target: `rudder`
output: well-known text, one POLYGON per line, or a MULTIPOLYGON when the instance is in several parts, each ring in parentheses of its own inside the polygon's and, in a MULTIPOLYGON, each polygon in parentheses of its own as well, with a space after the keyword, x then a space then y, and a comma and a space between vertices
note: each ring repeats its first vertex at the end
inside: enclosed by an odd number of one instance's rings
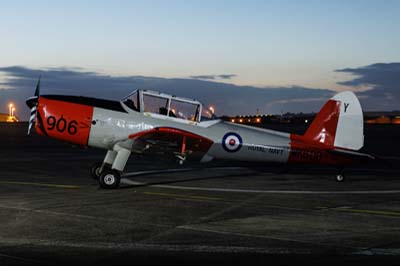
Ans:
POLYGON ((363 115, 360 103, 354 93, 349 91, 345 91, 337 94, 328 101, 322 108, 304 135, 306 140, 323 144, 332 148, 334 147, 354 150, 358 150, 364 145, 363 122, 363 115))

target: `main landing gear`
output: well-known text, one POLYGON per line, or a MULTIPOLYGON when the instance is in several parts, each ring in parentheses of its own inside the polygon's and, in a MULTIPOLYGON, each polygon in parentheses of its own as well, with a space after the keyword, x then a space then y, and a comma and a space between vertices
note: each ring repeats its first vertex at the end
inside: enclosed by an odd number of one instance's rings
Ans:
POLYGON ((174 152, 176 160, 179 165, 182 166, 186 160, 186 156, 188 151, 187 150, 186 148, 187 142, 186 136, 183 136, 182 141, 182 143, 180 152, 174 152))
POLYGON ((125 167, 126 163, 129 158, 131 151, 117 144, 112 148, 114 149, 108 151, 103 162, 98 162, 94 164, 90 167, 90 173, 91 177, 97 180, 101 188, 108 189, 114 189, 119 187, 120 182, 121 178, 121 174, 125 167))
POLYGON ((114 189, 118 187, 119 187, 121 176, 119 172, 115 170, 106 170, 100 174, 99 180, 99 184, 102 188, 109 189, 114 189))
POLYGON ((105 165, 103 166, 103 162, 97 162, 93 164, 90 168, 90 173, 91 177, 95 180, 99 180, 97 179, 99 178, 102 171, 102 167, 106 167, 105 166, 105 165))

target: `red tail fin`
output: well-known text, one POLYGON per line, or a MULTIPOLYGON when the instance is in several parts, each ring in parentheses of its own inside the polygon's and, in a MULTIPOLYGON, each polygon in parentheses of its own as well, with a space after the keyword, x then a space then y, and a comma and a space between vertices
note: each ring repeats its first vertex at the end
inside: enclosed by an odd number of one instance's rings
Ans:
POLYGON ((310 141, 322 144, 331 147, 348 149, 353 150, 358 150, 363 147, 364 143, 363 126, 363 115, 360 103, 354 93, 349 91, 345 91, 335 95, 326 103, 316 117, 303 137, 306 141, 310 141))
POLYGON ((317 115, 312 123, 304 135, 305 139, 313 142, 317 142, 328 146, 333 148, 335 139, 337 127, 338 122, 340 113, 340 102, 331 99, 325 104, 317 115))

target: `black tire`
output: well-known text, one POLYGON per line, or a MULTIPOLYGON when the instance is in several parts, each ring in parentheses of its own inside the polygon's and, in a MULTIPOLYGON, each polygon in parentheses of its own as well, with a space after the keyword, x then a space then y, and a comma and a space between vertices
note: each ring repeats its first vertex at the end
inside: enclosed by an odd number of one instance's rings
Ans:
POLYGON ((336 181, 338 182, 342 182, 346 179, 345 178, 343 174, 340 174, 336 175, 336 181))
POLYGON ((97 162, 93 164, 90 168, 90 174, 93 179, 98 180, 100 176, 101 173, 100 172, 101 167, 103 163, 101 162, 97 162))
POLYGON ((114 189, 118 187, 120 183, 121 177, 119 172, 115 170, 106 170, 102 172, 98 180, 99 182, 100 187, 104 188, 105 189, 114 189))

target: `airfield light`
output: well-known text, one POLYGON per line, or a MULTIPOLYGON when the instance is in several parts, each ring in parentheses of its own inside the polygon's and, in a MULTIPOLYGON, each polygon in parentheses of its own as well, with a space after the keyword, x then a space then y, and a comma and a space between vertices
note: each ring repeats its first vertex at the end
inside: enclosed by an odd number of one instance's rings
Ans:
POLYGON ((11 116, 13 104, 14 103, 10 103, 9 106, 9 116, 11 116))
POLYGON ((231 119, 231 122, 234 123, 235 121, 235 119, 231 119))
POLYGON ((260 118, 257 118, 256 121, 258 123, 260 123, 260 118))
POLYGON ((243 121, 243 119, 239 119, 239 122, 242 123, 243 121))

